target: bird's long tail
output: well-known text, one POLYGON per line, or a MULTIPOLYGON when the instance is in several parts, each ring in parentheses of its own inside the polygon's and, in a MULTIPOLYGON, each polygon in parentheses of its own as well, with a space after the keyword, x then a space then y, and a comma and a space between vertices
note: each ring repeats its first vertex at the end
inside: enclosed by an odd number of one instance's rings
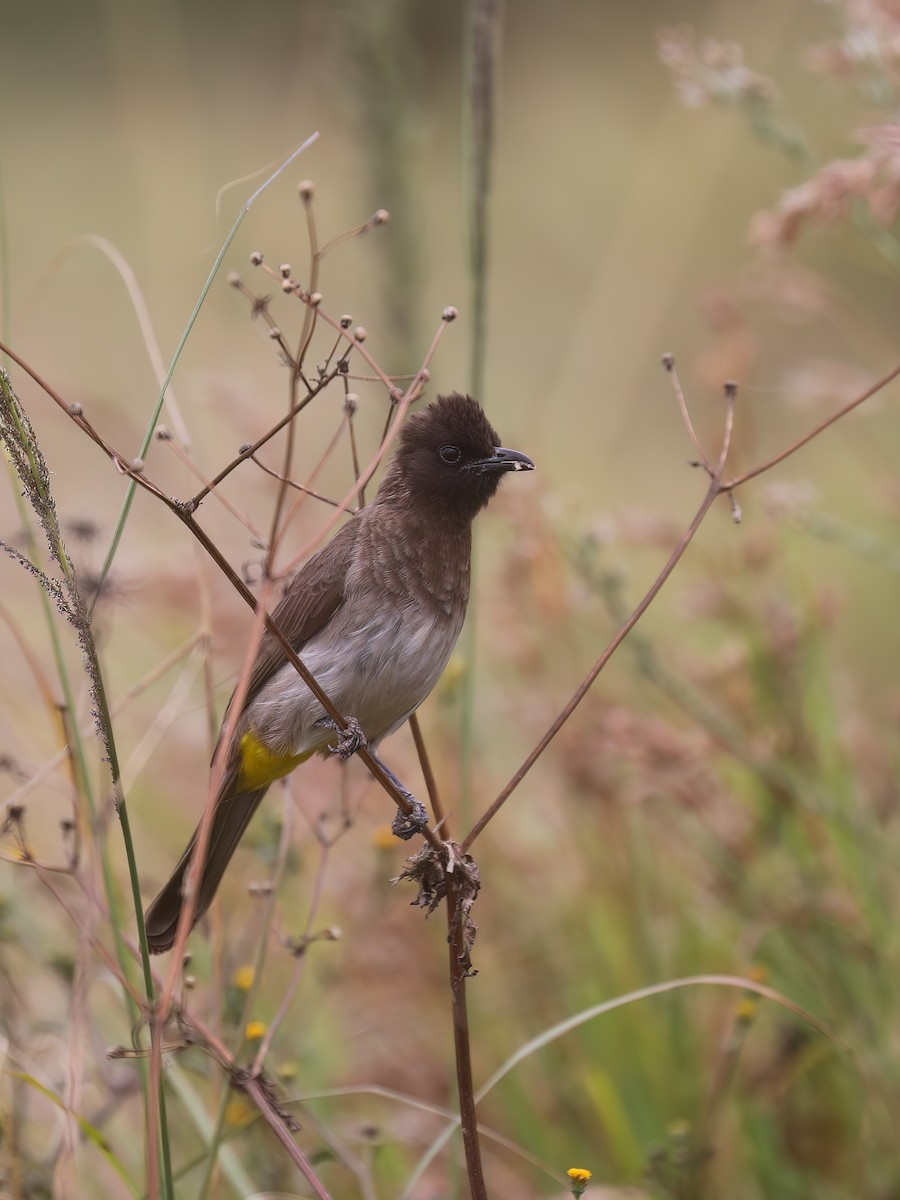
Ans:
MULTIPOLYGON (((197 890, 193 924, 197 923, 209 908, 228 864, 247 826, 268 788, 268 784, 258 789, 230 794, 237 783, 226 778, 213 814, 207 852, 197 890)), ((162 953, 172 948, 184 899, 183 890, 199 831, 199 825, 169 880, 145 911, 145 923, 150 953, 162 953)))

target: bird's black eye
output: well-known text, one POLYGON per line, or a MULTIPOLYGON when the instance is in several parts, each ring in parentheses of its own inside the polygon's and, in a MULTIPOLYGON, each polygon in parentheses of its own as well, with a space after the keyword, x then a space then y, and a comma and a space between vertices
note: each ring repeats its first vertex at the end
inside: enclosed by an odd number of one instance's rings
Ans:
POLYGON ((454 465, 458 463, 461 457, 461 452, 458 447, 451 445, 445 445, 439 449, 439 455, 443 462, 449 465, 454 465))

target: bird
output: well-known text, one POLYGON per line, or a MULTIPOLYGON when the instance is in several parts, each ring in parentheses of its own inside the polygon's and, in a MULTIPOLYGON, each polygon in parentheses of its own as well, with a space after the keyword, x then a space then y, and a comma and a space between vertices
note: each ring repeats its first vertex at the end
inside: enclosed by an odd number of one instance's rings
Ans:
MULTIPOLYGON (((524 453, 504 448, 480 404, 470 396, 455 392, 440 396, 402 424, 395 451, 374 500, 360 509, 292 578, 271 617, 351 729, 356 736, 409 801, 415 819, 395 822, 395 833, 407 838, 427 822, 427 813, 376 755, 380 742, 403 725, 432 691, 448 662, 462 628, 469 600, 473 520, 494 496, 505 474, 534 470, 534 462, 524 453)), ((197 885, 193 925, 205 915, 242 836, 268 788, 312 756, 345 749, 345 738, 288 660, 279 642, 267 629, 261 640, 225 756, 224 773, 214 802, 206 855, 197 885)), ((199 825, 167 882, 145 911, 145 926, 150 952, 163 953, 174 945, 188 874, 199 831, 199 825)))

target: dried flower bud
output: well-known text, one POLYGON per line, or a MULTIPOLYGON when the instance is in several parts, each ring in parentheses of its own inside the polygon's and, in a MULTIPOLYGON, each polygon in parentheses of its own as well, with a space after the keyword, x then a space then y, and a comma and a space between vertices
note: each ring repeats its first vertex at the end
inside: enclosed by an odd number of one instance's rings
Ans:
POLYGON ((161 425, 156 429, 156 438, 160 441, 167 441, 172 440, 172 435, 167 426, 161 425))
POLYGON ((244 455, 248 453, 252 450, 252 443, 246 442, 241 444, 238 452, 240 455, 244 455))
POLYGON ((279 267, 279 270, 282 276, 286 278, 291 275, 292 269, 290 264, 286 263, 282 263, 279 267))
POLYGON ((281 330, 277 327, 273 327, 269 332, 269 337, 274 340, 277 340, 281 338, 281 330))
POLYGON ((144 461, 141 457, 136 457, 131 460, 130 467, 131 471, 136 474, 142 473, 144 469, 144 461))
POLYGON ((313 198, 315 190, 315 184, 309 179, 301 181, 298 185, 298 194, 304 202, 308 202, 313 198))
POLYGON ((390 215, 388 211, 384 209, 379 209, 373 214, 372 223, 375 226, 381 226, 387 223, 390 219, 390 215))
POLYGON ((350 415, 354 415, 358 409, 359 397, 356 393, 349 393, 345 396, 344 407, 344 411, 350 415))
POLYGON ((728 380, 723 385, 724 395, 726 399, 735 399, 737 395, 738 385, 736 381, 728 380))
POLYGON ((420 380, 424 383, 430 382, 431 378, 430 370, 427 368, 423 368, 418 372, 420 380))
POLYGON ((442 320, 448 323, 454 321, 458 316, 458 309, 454 306, 446 306, 442 313, 442 320))
POLYGON ((185 975, 183 979, 183 983, 186 990, 190 990, 194 988, 196 984, 196 977, 192 975, 185 975))
POLYGON ((310 294, 308 303, 313 307, 317 307, 321 304, 323 297, 320 292, 315 292, 310 294))
POLYGON ((289 294, 294 291, 296 286, 293 280, 288 278, 282 280, 282 291, 289 294))
POLYGON ((666 371, 672 371, 674 367, 675 363, 674 357, 672 353, 667 352, 662 357, 661 361, 666 371))
POLYGON ((353 319, 350 314, 344 314, 340 317, 340 321, 339 321, 341 328, 345 330, 349 328, 352 323, 353 319))
POLYGON ((356 341, 361 343, 365 341, 367 336, 367 331, 364 326, 358 325, 353 331, 353 335, 356 341))
POLYGON ((249 257, 251 264, 255 266, 261 266, 264 260, 262 252, 258 251, 252 251, 249 257))
POLYGON ((75 402, 69 405, 68 410, 69 414, 76 417, 79 417, 83 415, 83 409, 81 403, 75 402))

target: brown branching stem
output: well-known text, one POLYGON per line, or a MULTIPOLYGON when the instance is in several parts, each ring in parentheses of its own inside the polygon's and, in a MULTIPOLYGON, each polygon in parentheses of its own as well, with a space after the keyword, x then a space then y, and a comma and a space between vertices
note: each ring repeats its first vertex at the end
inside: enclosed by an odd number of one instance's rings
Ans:
POLYGON ((472 1073, 466 989, 467 978, 472 973, 466 939, 466 921, 462 901, 463 878, 460 871, 446 869, 445 876, 447 887, 446 905, 448 926, 449 972, 452 1018, 461 1128, 471 1200, 487 1200, 478 1134, 474 1083, 472 1073))
MULTIPOLYGON (((736 389, 733 384, 725 387, 727 405, 725 427, 718 461, 715 467, 711 467, 689 424, 689 436, 703 455, 700 464, 710 476, 708 489, 691 522, 656 579, 630 616, 604 650, 556 718, 489 807, 478 820, 461 843, 461 851, 466 852, 503 806, 569 719, 610 659, 653 602, 681 559, 713 504, 722 494, 730 497, 739 486, 775 467, 900 376, 900 363, 874 384, 776 455, 751 470, 727 480, 723 479, 733 428, 736 389)), ((664 359, 665 368, 671 373, 675 364, 664 359)), ((686 415, 687 409, 681 397, 678 404, 686 415)))
MULTIPOLYGON (((144 472, 143 467, 129 460, 103 439, 84 415, 80 406, 66 404, 58 392, 19 356, 0 342, 0 352, 8 354, 85 434, 100 447, 118 470, 156 498, 186 526, 248 605, 255 613, 258 607, 257 600, 206 533, 193 519, 195 501, 184 504, 167 496, 144 472)), ((342 501, 343 508, 357 495, 360 487, 371 477, 387 450, 409 407, 420 391, 423 377, 446 322, 442 322, 433 339, 424 363, 397 407, 390 435, 342 501)), ((281 646, 287 658, 339 730, 347 730, 348 723, 300 659, 280 628, 268 614, 264 614, 265 627, 281 646)), ((405 816, 412 817, 413 811, 408 800, 394 785, 364 746, 356 754, 405 816)), ((435 851, 439 850, 443 842, 434 831, 426 827, 421 835, 435 851)))

